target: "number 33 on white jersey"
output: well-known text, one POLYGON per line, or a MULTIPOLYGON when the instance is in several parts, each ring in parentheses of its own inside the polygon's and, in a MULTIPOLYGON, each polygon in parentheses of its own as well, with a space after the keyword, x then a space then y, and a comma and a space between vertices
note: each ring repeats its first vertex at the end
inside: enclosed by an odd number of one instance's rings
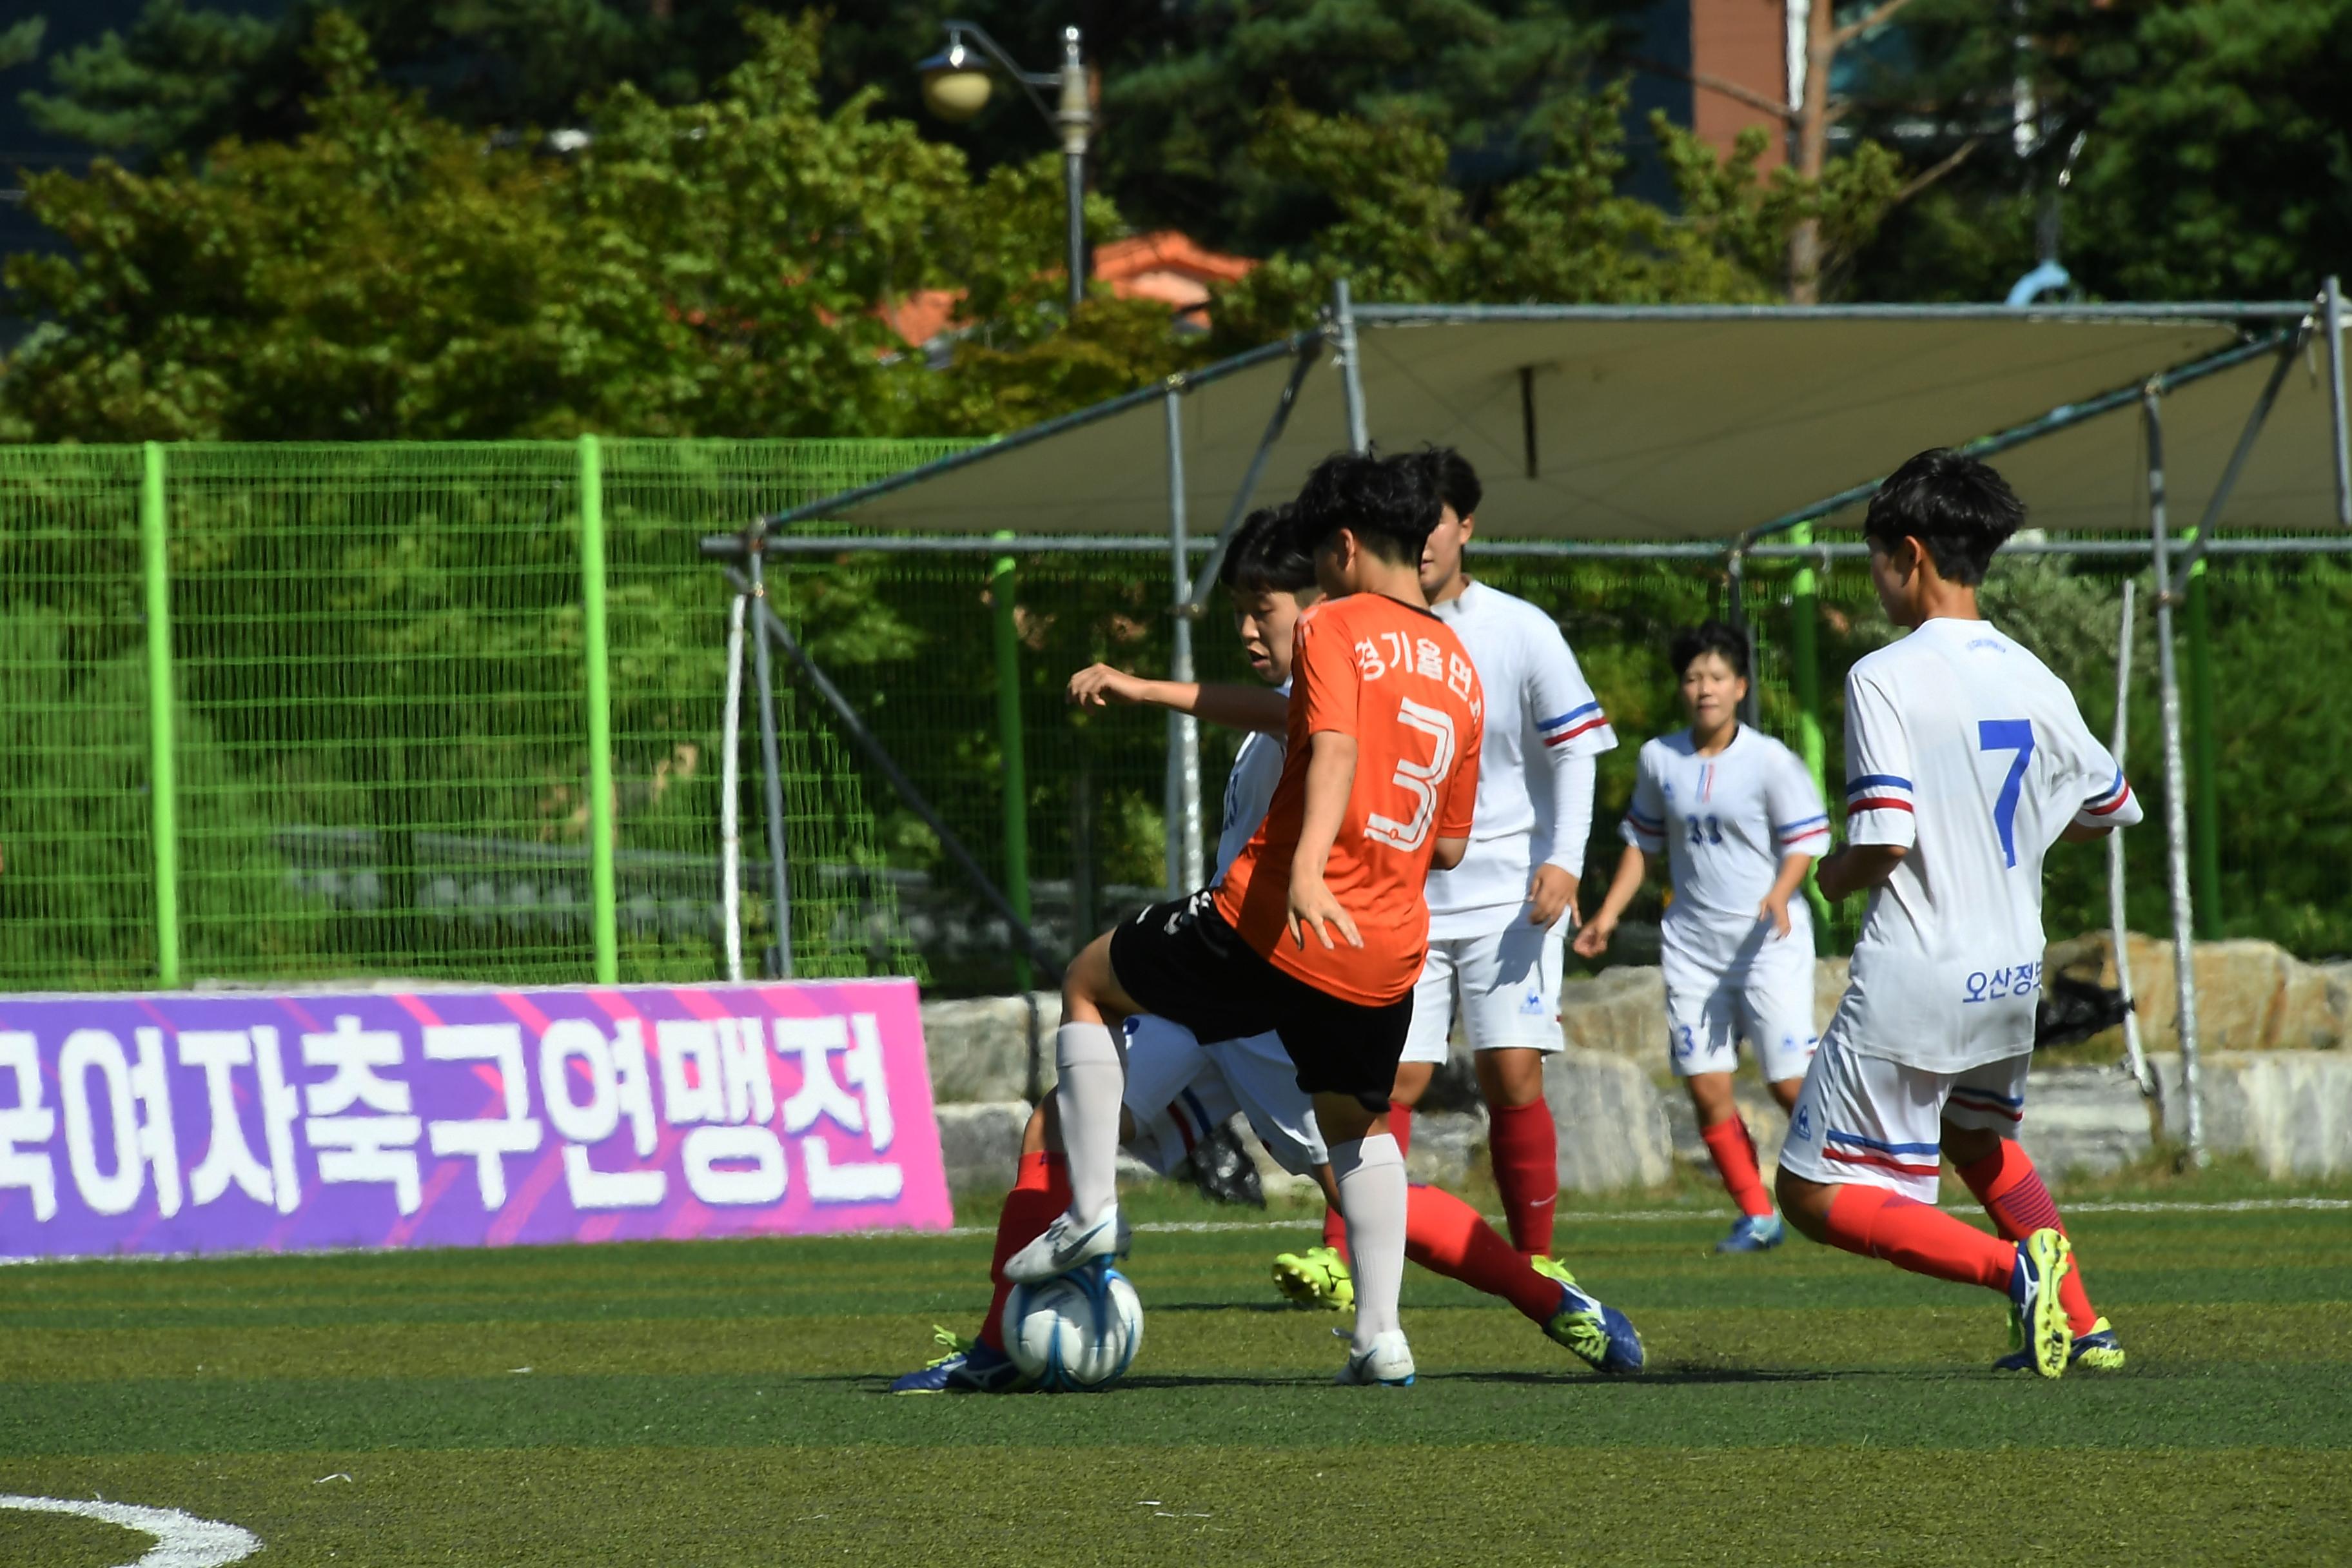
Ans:
POLYGON ((1847 1048, 1937 1072, 1956 1072, 2031 1049, 2044 942, 2042 916, 2043 856, 2070 823, 2117 828, 2139 821, 2139 808, 2111 754, 2087 730, 2070 691, 2033 656, 1984 622, 1936 619, 1854 665, 1847 683, 1847 835, 1850 844, 1901 846, 1907 853, 1885 885, 1873 895, 1855 949, 1850 989, 1831 1031, 1847 1048))

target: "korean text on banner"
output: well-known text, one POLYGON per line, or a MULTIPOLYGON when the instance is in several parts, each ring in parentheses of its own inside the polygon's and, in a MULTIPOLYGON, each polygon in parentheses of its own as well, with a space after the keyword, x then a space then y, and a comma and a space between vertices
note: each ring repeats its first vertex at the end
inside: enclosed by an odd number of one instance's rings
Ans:
POLYGON ((0 997, 0 1257, 458 1246, 948 1227, 951 1221, 914 984, 904 980, 761 985, 361 994, 0 997))

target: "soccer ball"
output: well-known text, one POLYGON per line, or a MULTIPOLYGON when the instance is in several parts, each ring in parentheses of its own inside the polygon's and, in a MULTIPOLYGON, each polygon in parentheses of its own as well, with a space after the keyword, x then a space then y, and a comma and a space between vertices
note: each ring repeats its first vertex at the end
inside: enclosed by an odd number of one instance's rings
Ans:
POLYGON ((1003 1342, 1013 1360, 1040 1388, 1052 1392, 1100 1391, 1124 1376, 1142 1342, 1143 1321, 1140 1302, 1129 1280, 1115 1268, 1090 1267, 1036 1284, 1016 1286, 1007 1301, 1001 1325, 1003 1342))

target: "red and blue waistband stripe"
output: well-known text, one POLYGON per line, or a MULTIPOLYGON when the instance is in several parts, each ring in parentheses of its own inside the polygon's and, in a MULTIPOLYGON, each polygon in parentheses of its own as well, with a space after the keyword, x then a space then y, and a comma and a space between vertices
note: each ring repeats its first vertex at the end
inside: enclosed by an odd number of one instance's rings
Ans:
POLYGON ((1910 1175, 1935 1176, 1939 1171, 1940 1145, 1935 1142, 1897 1144, 1881 1142, 1858 1134, 1832 1129, 1824 1132, 1823 1157, 1847 1163, 1872 1165, 1910 1175), (1919 1155, 1926 1155, 1927 1163, 1916 1163, 1919 1155), (1851 1148, 1830 1147, 1833 1144, 1846 1144, 1851 1148))
POLYGON ((1986 1089, 1964 1086, 1957 1086, 1950 1091, 1949 1100, 1966 1109, 2000 1116, 2013 1121, 2021 1121, 2023 1097, 2006 1097, 1986 1089))
POLYGON ((1553 718, 1538 720, 1536 725, 1547 747, 1558 744, 1608 725, 1609 721, 1599 702, 1594 700, 1553 718))

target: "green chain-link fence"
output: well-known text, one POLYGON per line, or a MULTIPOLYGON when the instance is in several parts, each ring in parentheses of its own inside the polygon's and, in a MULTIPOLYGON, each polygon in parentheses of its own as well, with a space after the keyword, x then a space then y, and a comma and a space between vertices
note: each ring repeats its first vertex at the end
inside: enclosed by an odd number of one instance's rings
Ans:
MULTIPOLYGON (((503 982, 587 980, 599 973, 600 919, 622 980, 702 980, 720 973, 718 842, 727 580, 694 550, 699 535, 938 457, 948 443, 607 442, 598 457, 606 679, 593 682, 580 444, 0 449, 0 986, 71 987, 402 975, 503 982), (593 790, 590 711, 600 690, 609 713, 608 791, 593 790), (159 742, 175 774, 168 856, 155 837, 159 742), (151 698, 158 654, 178 691, 164 738, 151 698)), ((2340 788, 2352 700, 2326 650, 2352 600, 2352 570, 2329 558, 2215 561, 2183 629, 2190 678, 2202 660, 2219 712, 2189 731, 2203 824, 2200 925, 2209 934, 2265 936, 2309 957, 2352 950, 2352 803, 2340 788)), ((1065 952, 1161 889, 1167 725, 1156 711, 1066 708, 1067 675, 1095 658, 1152 673, 1168 667, 1170 582, 1160 553, 1025 556, 1010 580, 1026 868, 1037 924, 1065 952)), ((777 556, 772 600, 906 772, 992 874, 1010 882, 994 562, 986 554, 777 556)), ((796 973, 914 973, 943 991, 1002 991, 1014 982, 1011 942, 912 812, 777 661, 796 973)), ((1604 760, 1587 876, 1606 876, 1639 741, 1681 722, 1661 649, 1673 628, 1732 605, 1721 562, 1532 558, 1492 551, 1473 559, 1480 576, 1559 619, 1624 742, 1604 760)), ((1836 813, 1844 669, 1889 637, 1860 562, 1841 559, 1801 576, 1793 563, 1750 563, 1739 595, 1757 635, 1759 722, 1793 744, 1802 741, 1801 605, 1812 627, 1821 742, 1836 813)), ((2132 561, 2017 556, 1996 564, 1987 607, 2072 683, 2102 735, 2112 718, 2116 594, 2132 561)), ((746 954, 772 942, 755 721, 747 710, 742 744, 746 954)), ((2157 821, 2162 804, 2153 645, 2141 617, 2130 769, 2157 821)), ((2099 857, 2061 852, 2051 861, 2053 933, 2105 922, 2099 857)), ((2165 928, 2161 833, 2129 836, 2133 921, 2165 928)), ((1219 603, 1195 637, 1203 678, 1248 679, 1219 603)), ((1204 730, 1202 773, 1213 819, 1234 738, 1204 730)))
MULTIPOLYGON (((0 639, 0 984, 118 988, 188 981, 406 975, 508 982, 582 981, 596 975, 599 833, 611 847, 612 973, 624 980, 710 979, 719 970, 717 821, 726 584, 692 545, 715 522, 821 495, 938 455, 932 443, 614 443, 601 449, 607 680, 592 682, 580 445, 300 446, 0 450, 0 539, 8 608, 0 639), (593 799, 588 712, 601 685, 611 713, 610 794, 593 799), (151 653, 165 656, 178 702, 158 712, 151 653), (173 832, 159 841, 156 784, 170 767, 173 832)), ((797 973, 918 973, 896 912, 859 775, 786 692, 782 731, 797 973)), ((763 858, 752 850, 744 879, 753 953, 769 939, 763 858)), ((758 822, 756 770, 745 793, 758 822)))

